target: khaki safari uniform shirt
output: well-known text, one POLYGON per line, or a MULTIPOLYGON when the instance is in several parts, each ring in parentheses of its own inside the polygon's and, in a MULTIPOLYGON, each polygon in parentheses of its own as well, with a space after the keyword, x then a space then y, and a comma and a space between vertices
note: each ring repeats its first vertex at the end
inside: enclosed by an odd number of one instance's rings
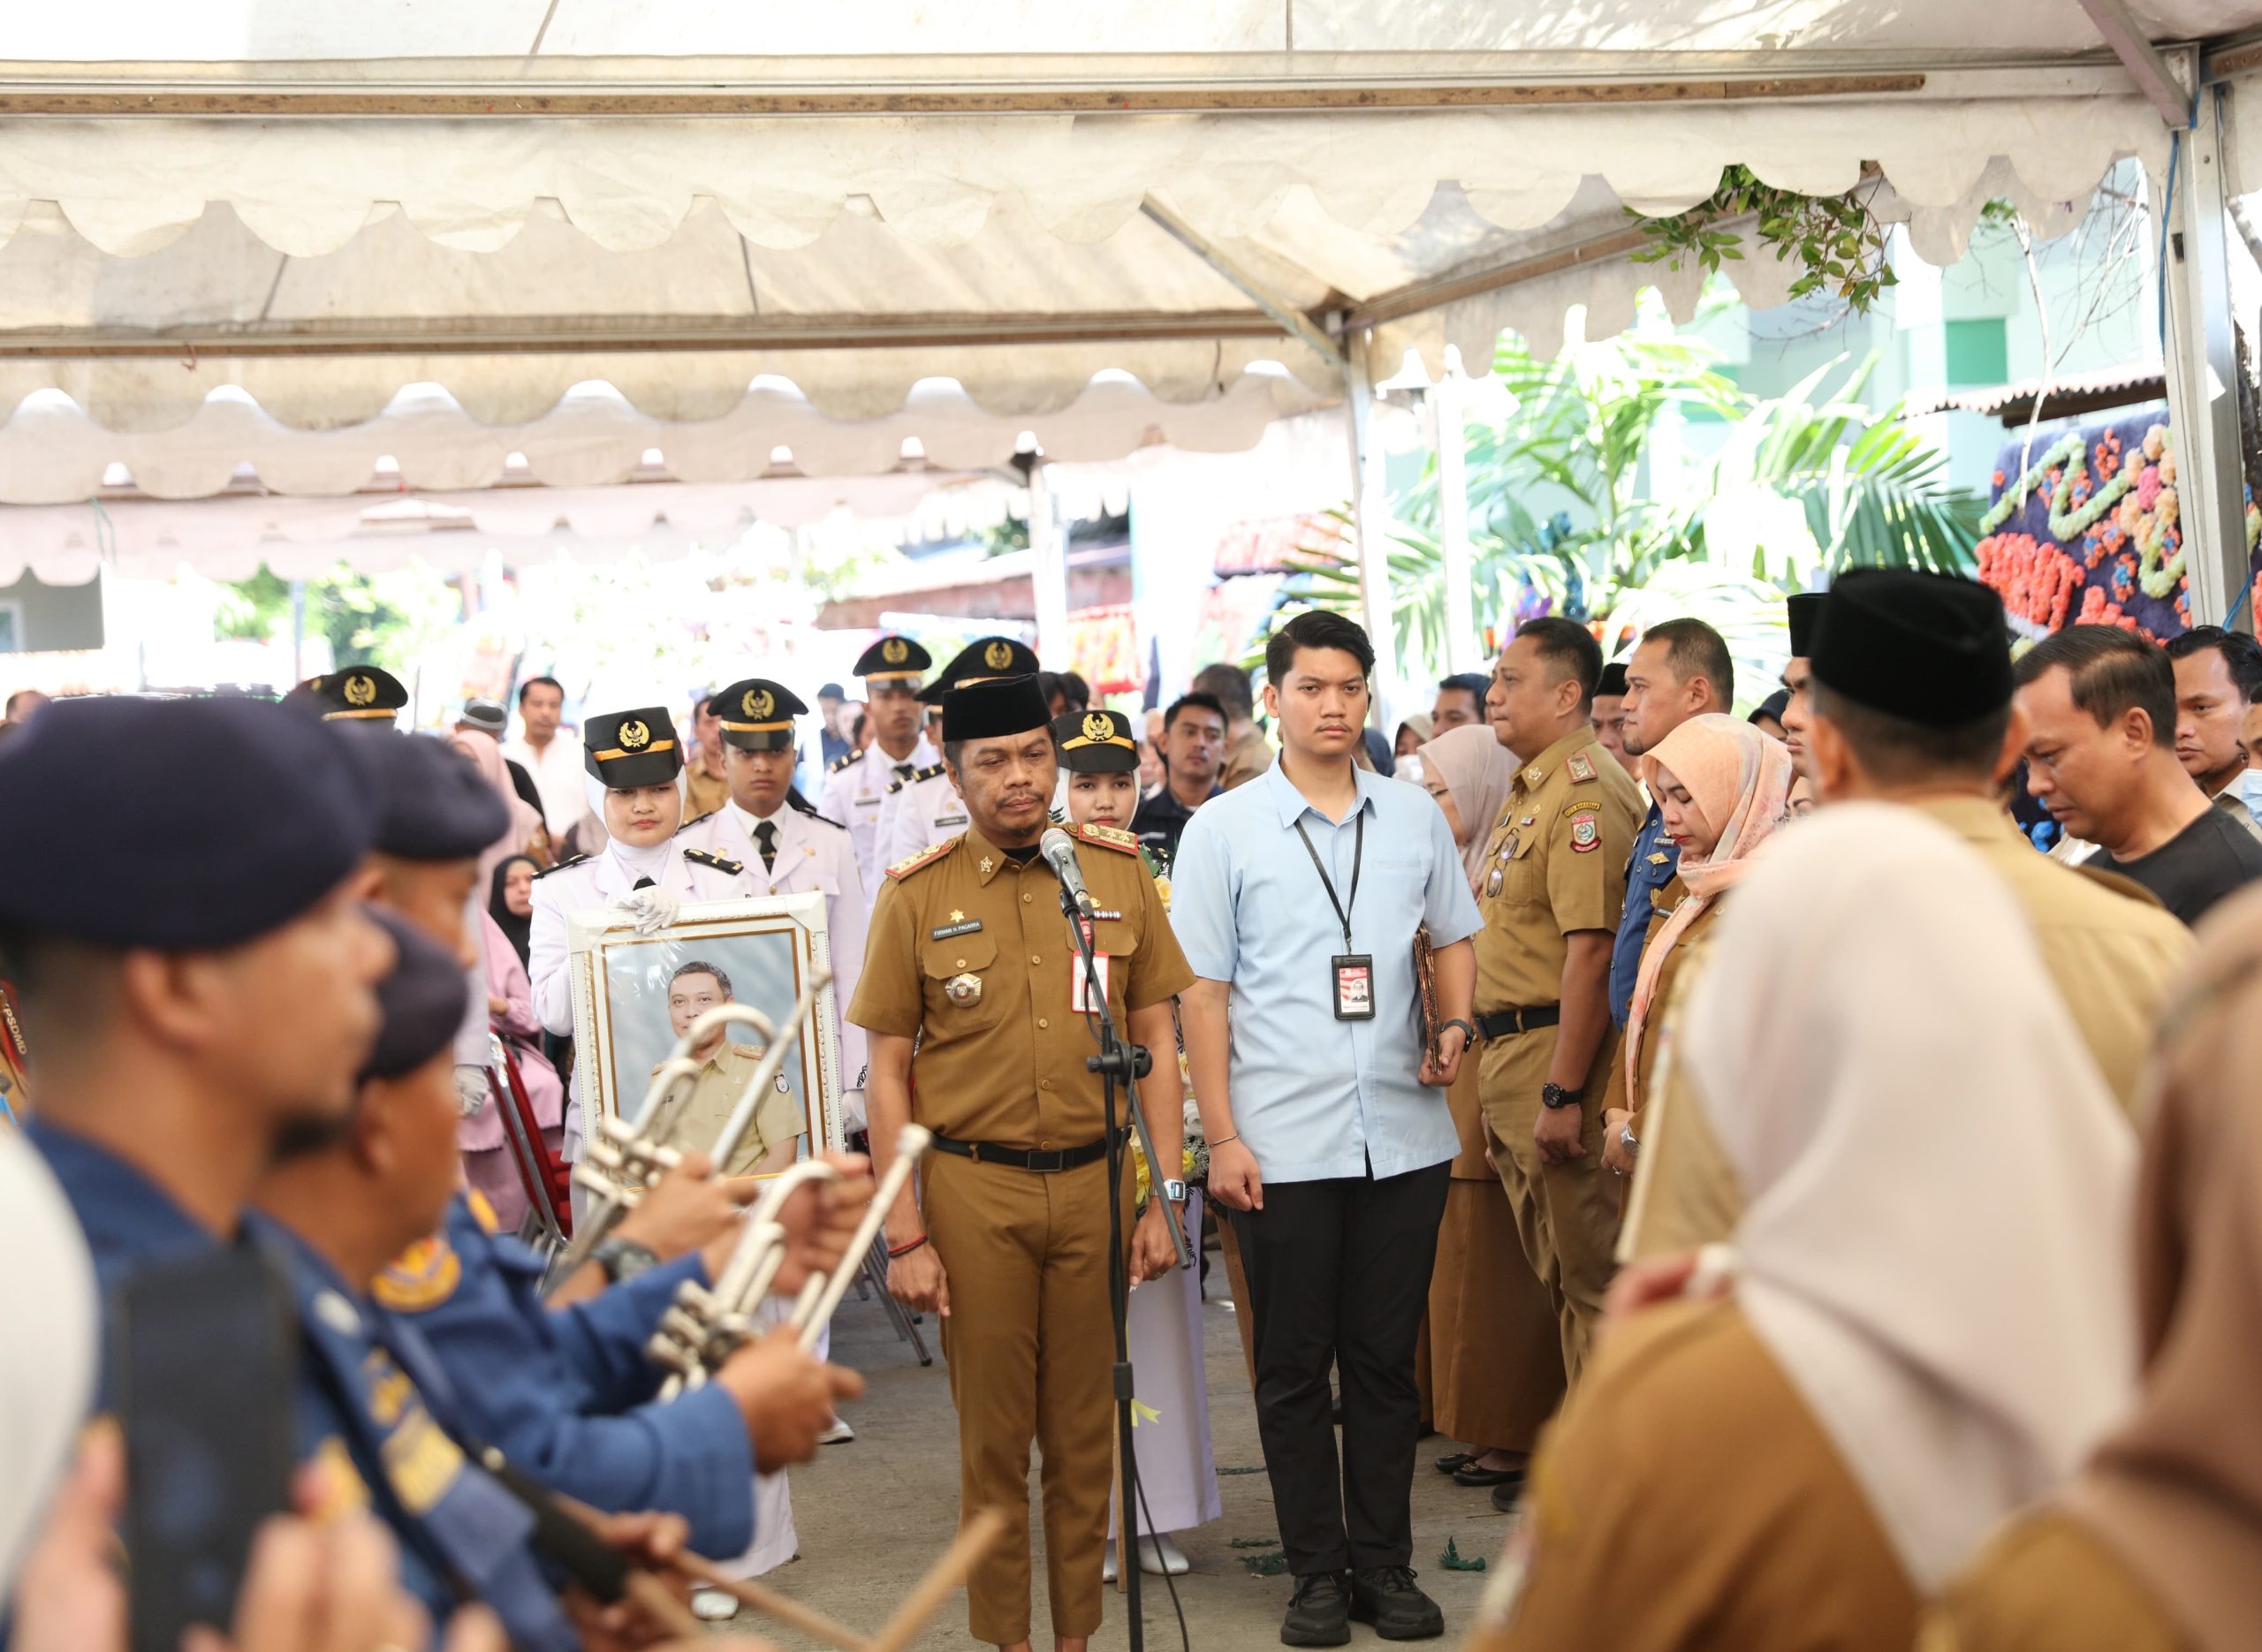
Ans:
POLYGON ((1477 975, 1474 1004, 1480 1014, 1558 1004, 1568 935, 1583 930, 1616 931, 1624 895, 1624 870, 1645 808, 1636 784, 1595 738, 1590 727, 1583 725, 1550 746, 1520 769, 1489 845, 1477 894, 1485 925, 1474 939, 1477 975))
POLYGON ((1917 1652, 2197 1652, 2176 1620, 2112 1548, 2080 1521, 2059 1510, 2046 1510, 2020 1519, 1996 1536, 1927 1610, 1917 1637, 1917 1652))
MULTIPOLYGON (((725 1040, 702 1066, 683 1110, 683 1140, 702 1152, 708 1149, 741 1098, 764 1053, 760 1047, 725 1040)), ((806 1128, 800 1104, 792 1095, 783 1067, 756 1104, 750 1125, 729 1162, 718 1168, 723 1176, 751 1175, 770 1152, 801 1136, 806 1128)))
MULTIPOLYGON (((945 1137, 1040 1150, 1074 1148, 1099 1140, 1105 1130, 1101 1079, 1084 1065, 1097 1049, 1084 1014, 1071 1005, 1079 954, 1059 903, 1059 881, 1041 856, 1019 865, 975 830, 888 868, 870 922, 866 958, 848 1019, 872 1032, 921 1039, 915 1060, 915 1119, 945 1137)), ((1080 843, 1079 865, 1097 906, 1093 944, 1106 960, 1106 993, 1120 1028, 1129 1012, 1165 1002, 1195 980, 1165 917, 1161 896, 1130 834, 1105 827, 1068 828, 1080 843)))
MULTIPOLYGON (((1940 797, 1910 805, 1965 841, 2002 881, 2026 915, 2043 961, 2110 1090, 2126 1111, 2137 1106, 2146 1054, 2170 984, 2194 947, 2191 933, 2133 881, 2109 873, 2070 868, 2035 851, 1992 802, 1977 797, 1940 797)), ((1661 1074, 1645 1099, 1632 1211, 1621 1249, 1626 1259, 1644 1258, 1727 1239, 1744 1206, 1741 1188, 1717 1142, 1709 1118, 1681 1069, 1661 1074)), ((1677 1013, 1699 971, 1686 971, 1674 1008, 1677 1013)))

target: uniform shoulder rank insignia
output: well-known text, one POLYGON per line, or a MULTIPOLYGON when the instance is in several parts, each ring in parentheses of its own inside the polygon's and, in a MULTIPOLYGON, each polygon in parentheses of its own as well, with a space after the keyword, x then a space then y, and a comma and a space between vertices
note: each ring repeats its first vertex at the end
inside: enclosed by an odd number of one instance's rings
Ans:
POLYGON ((1569 778, 1574 782, 1592 782, 1598 778, 1598 771, 1593 762, 1584 751, 1572 753, 1567 760, 1566 768, 1569 778))
POLYGON ((1141 845, 1138 838, 1131 833, 1111 826, 1089 824, 1070 829, 1081 839, 1135 856, 1141 853, 1141 845))
POLYGON ((687 849, 683 852, 686 860, 706 866, 732 875, 741 873, 744 869, 742 863, 708 851, 697 849, 687 849))
POLYGON ((826 771, 828 775, 840 772, 856 762, 862 754, 853 751, 844 754, 829 765, 826 771))
POLYGON ((911 778, 913 783, 923 782, 941 777, 945 773, 945 765, 939 762, 916 769, 911 778))
POLYGON ((843 831, 847 830, 844 824, 823 815, 796 790, 788 792, 787 804, 807 818, 843 831))
POLYGON ((1570 845, 1575 853, 1588 853, 1597 851, 1602 844, 1597 811, 1591 807, 1569 812, 1571 830, 1570 845))
POLYGON ((543 877, 583 863, 589 860, 590 856, 584 854, 579 854, 560 861, 537 873, 536 878, 543 877))
POLYGON ((427 1310, 448 1300, 461 1281, 461 1261, 443 1234, 416 1241, 376 1277, 371 1293, 380 1306, 394 1311, 414 1313, 427 1310))
POLYGON ((961 839, 953 837, 893 863, 885 869, 885 876, 899 880, 937 860, 958 844, 961 839))
POLYGON ((897 778, 891 782, 886 790, 886 795, 893 796, 902 792, 910 782, 903 778, 897 778))
POLYGON ((732 1052, 744 1058, 758 1060, 765 1054, 762 1047, 734 1042, 731 1042, 728 1047, 732 1052))

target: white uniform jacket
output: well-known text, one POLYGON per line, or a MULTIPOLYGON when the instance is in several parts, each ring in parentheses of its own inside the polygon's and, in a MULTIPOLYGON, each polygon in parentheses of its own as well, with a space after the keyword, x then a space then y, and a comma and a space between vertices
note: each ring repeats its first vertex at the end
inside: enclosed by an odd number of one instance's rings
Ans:
MULTIPOLYGON (((887 863, 877 859, 877 830, 882 807, 890 786, 898 779, 898 760, 892 760, 876 742, 861 756, 850 755, 829 769, 818 808, 819 814, 845 825, 850 835, 868 912, 877 890, 877 877, 887 863)), ((899 762, 913 772, 937 762, 939 754, 922 734, 908 756, 899 762)))

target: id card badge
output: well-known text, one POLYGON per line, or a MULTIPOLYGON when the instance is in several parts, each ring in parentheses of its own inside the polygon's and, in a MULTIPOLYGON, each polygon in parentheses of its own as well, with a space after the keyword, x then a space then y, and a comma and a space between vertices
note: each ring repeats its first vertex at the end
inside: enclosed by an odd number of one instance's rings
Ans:
POLYGON ((1340 1021, 1374 1019, 1376 1012, 1373 997, 1373 968, 1371 956, 1346 954, 1334 956, 1331 960, 1334 984, 1334 1016, 1340 1021))
MULTIPOLYGON (((1097 1007, 1089 1002, 1085 966, 1081 954, 1071 950, 1071 1012, 1082 1014, 1096 1012, 1097 1007)), ((1101 1000, 1104 1002, 1108 995, 1110 957, 1106 953, 1095 951, 1092 962, 1101 1000)), ((1089 920, 1078 919, 1078 922, 1089 942, 1091 927, 1089 920)))

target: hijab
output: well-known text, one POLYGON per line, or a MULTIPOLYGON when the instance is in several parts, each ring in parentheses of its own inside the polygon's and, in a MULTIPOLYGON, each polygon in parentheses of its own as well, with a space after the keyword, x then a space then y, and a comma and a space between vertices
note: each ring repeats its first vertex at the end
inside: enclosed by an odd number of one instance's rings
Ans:
POLYGON ((481 853, 478 869, 479 882, 485 883, 503 860, 525 851, 543 829, 543 815, 519 795, 497 742, 483 731, 458 729, 452 737, 454 746, 469 756, 485 780, 501 796, 510 813, 510 822, 504 834, 481 853))
POLYGON ((2064 1484, 2132 1398, 2136 1349, 2127 1243, 2136 1166, 2131 1134, 2076 1031, 2011 894, 1969 847, 1915 810, 1879 804, 1843 804, 1818 812, 1764 855, 1719 920, 1711 965, 1696 981, 1677 1035, 1690 1085, 1749 1202, 1733 1236, 1736 1300, 1751 1326, 1837 1447, 1919 1594, 1934 1594, 2005 1515, 2064 1484))
POLYGON ((1469 839, 1459 848, 1473 889, 1484 879, 1489 836, 1507 802, 1521 760, 1501 744, 1488 724, 1457 726, 1428 740, 1417 750, 1425 777, 1436 777, 1450 795, 1469 839))
POLYGON ((1659 769, 1667 769, 1689 791, 1707 822, 1721 827, 1719 839, 1703 862, 1683 858, 1676 869, 1690 895, 1677 906, 1640 959, 1622 1051, 1629 1095, 1638 1090, 1643 1035, 1666 959, 1699 914, 1749 869, 1751 855, 1772 835, 1788 814, 1788 793, 1795 774, 1787 746, 1746 723, 1721 714, 1704 714, 1681 723, 1641 759, 1643 781, 1654 798, 1659 790, 1659 769))
MULTIPOLYGON (((593 820, 606 836, 603 853, 612 857, 629 875, 632 885, 646 877, 657 883, 664 882, 664 875, 676 847, 672 837, 650 846, 634 846, 611 837, 605 818, 605 801, 610 790, 593 776, 583 775, 585 797, 593 820)), ((679 769, 674 780, 680 804, 685 795, 685 776, 679 769)))
POLYGON ((539 873, 540 868, 532 857, 521 854, 508 855, 495 867, 491 875, 487 913, 518 956, 522 966, 528 964, 529 954, 531 915, 520 916, 511 912, 505 898, 505 886, 509 871, 514 865, 523 862, 539 873))
POLYGON ((2220 908, 2201 927, 2198 959, 2165 1021, 2160 1052, 2160 1087, 2142 1159, 2136 1227, 2137 1306, 2144 1368, 2139 1396, 2068 1497, 2067 1503, 2152 1589, 2202 1652, 2243 1652, 2262 1624, 2262 1423, 2257 1422, 2253 1391, 2262 1370, 2262 1105, 2252 1087, 2258 1056, 2262 1056, 2262 903, 2251 893, 2220 908))
POLYGON ((61 1480, 95 1398, 99 1297, 87 1249, 71 1207, 43 1161, 18 1131, 0 1128, 0 1244, 9 1264, 0 1271, 0 1321, 9 1330, 0 1352, 0 1601, 8 1598, 16 1571, 47 1516, 49 1500, 61 1480))

